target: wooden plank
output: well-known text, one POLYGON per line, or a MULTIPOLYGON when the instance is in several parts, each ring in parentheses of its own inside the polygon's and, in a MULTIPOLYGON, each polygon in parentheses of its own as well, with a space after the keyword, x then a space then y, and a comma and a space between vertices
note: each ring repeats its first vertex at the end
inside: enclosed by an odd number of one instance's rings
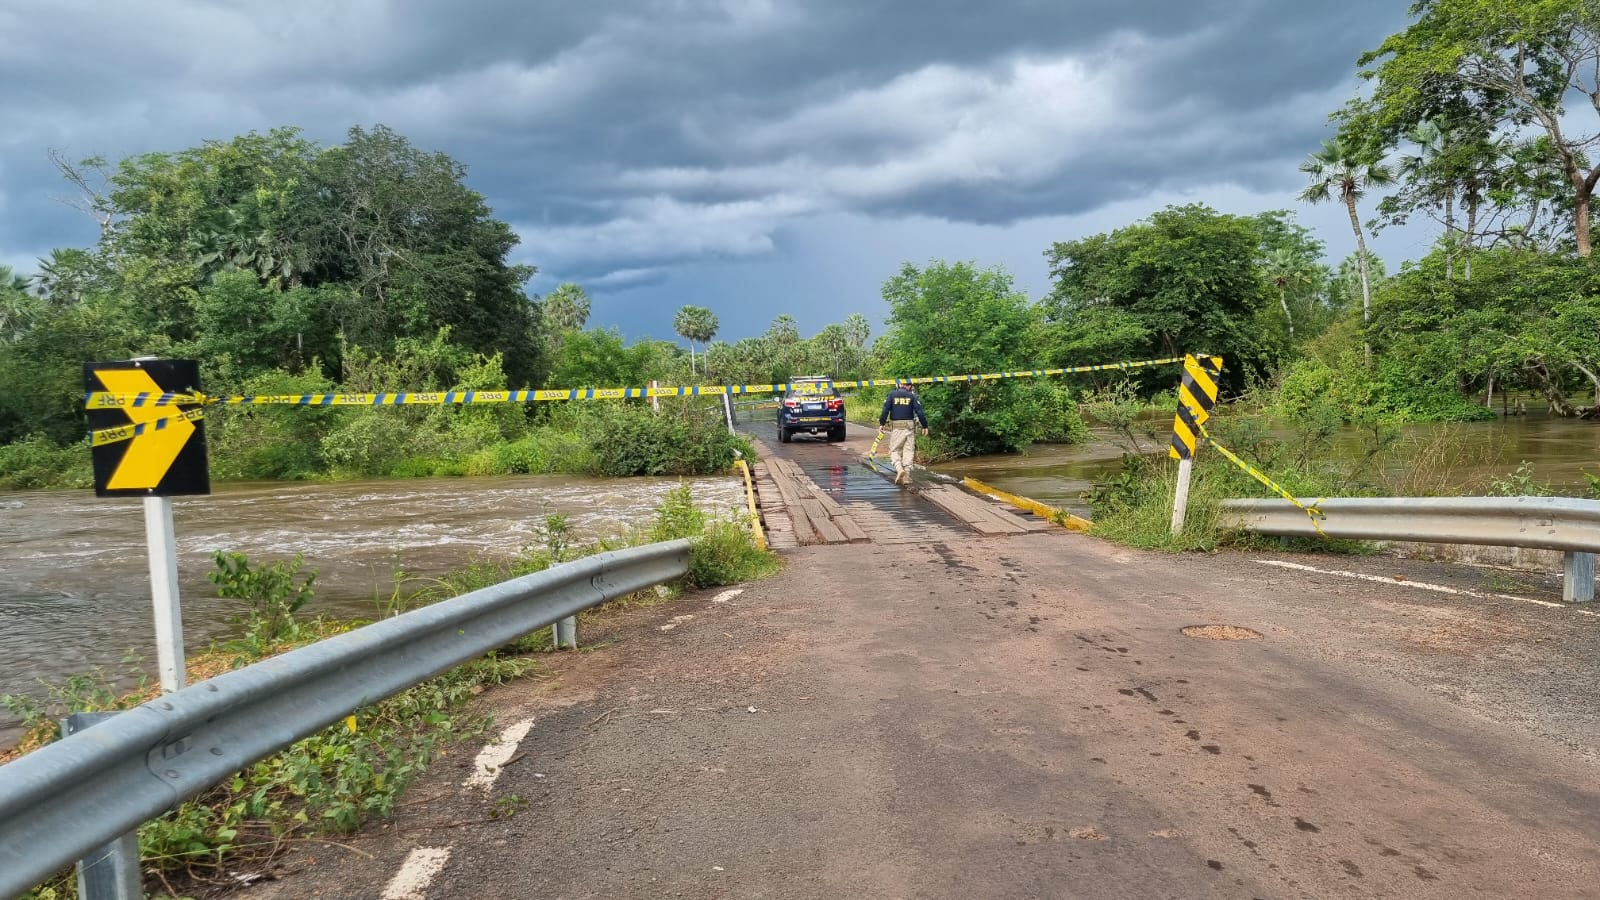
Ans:
POLYGON ((819 542, 815 531, 811 525, 809 518, 802 509, 796 507, 789 511, 795 537, 800 544, 814 544, 819 542))
POLYGON ((846 511, 829 493, 813 483, 812 495, 823 507, 831 518, 836 518, 846 515, 846 511))
POLYGON ((800 499, 799 488, 787 475, 776 475, 774 481, 783 503, 790 508, 797 506, 800 499))
POLYGON ((826 543, 844 543, 848 542, 845 536, 826 514, 826 512, 817 500, 801 500, 801 508, 822 541, 826 543))
POLYGON ((922 494, 975 530, 985 535, 1026 533, 1026 529, 1019 524, 1005 521, 983 506, 978 505, 978 501, 965 493, 949 486, 941 486, 931 489, 923 489, 922 494))
POLYGON ((966 492, 957 487, 951 486, 947 488, 954 494, 960 496, 965 507, 970 510, 973 516, 992 522, 1014 533, 1025 533, 1027 529, 1020 519, 1006 509, 988 500, 966 492))
POLYGON ((861 543, 870 542, 870 537, 866 532, 848 513, 833 516, 832 521, 848 541, 852 543, 861 543))

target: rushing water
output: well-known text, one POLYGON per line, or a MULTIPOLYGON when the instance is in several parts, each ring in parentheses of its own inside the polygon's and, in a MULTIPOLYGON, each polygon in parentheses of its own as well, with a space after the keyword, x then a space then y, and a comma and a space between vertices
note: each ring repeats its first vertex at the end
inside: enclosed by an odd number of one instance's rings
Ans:
MULTIPOLYGON (((1586 497, 1588 487, 1584 472, 1600 475, 1600 422, 1576 421, 1536 413, 1481 423, 1407 426, 1396 446, 1379 458, 1378 464, 1386 483, 1396 486, 1396 493, 1482 493, 1492 478, 1506 478, 1523 460, 1531 463, 1534 480, 1551 486, 1558 495, 1586 497)), ((937 467, 948 474, 972 477, 1008 491, 1087 515, 1081 495, 1097 479, 1118 472, 1124 450, 1107 432, 1097 431, 1092 441, 1073 445, 1038 445, 1024 454, 970 458, 937 467)), ((1334 457, 1353 464, 1362 451, 1362 437, 1352 429, 1334 439, 1334 457)), ((1141 450, 1165 454, 1165 448, 1144 439, 1141 450)))
MULTIPOLYGON (((220 485, 212 496, 173 500, 186 645, 198 648, 227 633, 238 602, 216 600, 206 577, 214 551, 243 552, 256 562, 304 556, 307 568, 317 570, 316 595, 305 613, 371 617, 394 592, 397 572, 426 578, 486 557, 508 558, 537 540, 546 514, 564 513, 581 540, 616 533, 647 520, 677 479, 593 479, 559 476, 413 480, 359 483, 220 485)), ((155 657, 142 507, 138 500, 97 498, 89 491, 0 494, 0 692, 40 694, 40 679, 53 683, 100 666, 120 675, 130 650, 152 671, 155 657)), ((718 513, 743 507, 742 484, 733 477, 689 479, 698 505, 718 513)), ((0 710, 0 744, 11 720, 0 710)))

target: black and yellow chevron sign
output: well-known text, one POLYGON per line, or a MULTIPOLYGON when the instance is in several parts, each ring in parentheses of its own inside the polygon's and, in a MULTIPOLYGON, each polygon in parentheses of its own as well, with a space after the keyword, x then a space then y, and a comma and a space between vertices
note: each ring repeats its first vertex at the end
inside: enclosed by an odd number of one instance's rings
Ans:
POLYGON ((84 365, 94 478, 96 495, 157 497, 208 494, 210 489, 197 361, 145 359, 120 362, 91 362, 84 365), (116 404, 93 399, 115 397, 116 404))
POLYGON ((1181 460, 1192 458, 1200 433, 1200 427, 1209 419, 1209 411, 1215 405, 1223 358, 1212 356, 1198 358, 1189 354, 1184 361, 1184 371, 1178 398, 1178 407, 1169 454, 1172 458, 1181 460))

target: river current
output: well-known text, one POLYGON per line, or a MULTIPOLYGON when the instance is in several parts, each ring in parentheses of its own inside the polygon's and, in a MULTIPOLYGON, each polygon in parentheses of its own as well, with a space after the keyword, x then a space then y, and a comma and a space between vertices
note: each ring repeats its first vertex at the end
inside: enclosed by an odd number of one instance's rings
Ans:
MULTIPOLYGON (((546 515, 564 513, 581 543, 647 522, 677 478, 593 479, 559 475, 318 484, 219 484, 211 496, 173 499, 186 648, 200 648, 230 633, 238 602, 217 600, 207 578, 215 551, 242 552, 256 563, 304 556, 306 568, 317 570, 316 598, 304 611, 308 616, 376 617, 401 577, 424 578, 464 566, 478 558, 510 558, 538 540, 546 515)), ((0 493, 0 693, 44 694, 44 684, 98 668, 122 677, 132 668, 152 672, 156 658, 142 507, 138 499, 98 499, 89 491, 0 493)), ((688 478, 698 506, 719 513, 744 509, 742 483, 734 477, 688 478)), ((0 709, 0 744, 15 720, 0 709)))

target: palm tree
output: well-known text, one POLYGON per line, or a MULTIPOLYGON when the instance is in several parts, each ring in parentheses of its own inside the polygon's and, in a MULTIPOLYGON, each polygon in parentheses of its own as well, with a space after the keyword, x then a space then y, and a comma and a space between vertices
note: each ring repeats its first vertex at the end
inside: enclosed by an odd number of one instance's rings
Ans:
POLYGON ((1288 331, 1291 342, 1294 336, 1294 323, 1291 311, 1286 299, 1287 290, 1291 287, 1309 285, 1312 280, 1312 272, 1310 264, 1303 258, 1291 250, 1284 248, 1279 248, 1272 251, 1263 265, 1264 272, 1279 290, 1280 304, 1288 322, 1288 331))
POLYGON ((1418 147, 1418 153, 1401 156, 1398 173, 1409 183, 1418 184, 1432 182, 1430 193, 1433 199, 1442 202, 1444 218, 1446 254, 1446 281, 1453 281, 1455 254, 1453 248, 1456 230, 1455 213, 1456 185, 1450 173, 1446 171, 1455 136, 1441 127, 1435 120, 1425 120, 1411 129, 1407 136, 1418 147))
POLYGON ((546 297, 544 303, 545 320, 558 331, 579 331, 585 326, 591 310, 591 301, 582 287, 575 283, 562 283, 546 297))
POLYGON ((691 354, 691 374, 695 372, 695 343, 707 344, 714 338, 719 326, 718 317, 707 308, 689 305, 685 305, 676 314, 674 320, 674 329, 677 334, 690 342, 691 354))
POLYGON ((851 345, 858 350, 863 349, 870 337, 871 331, 870 321, 862 314, 857 312, 847 316, 843 324, 851 345))
MULTIPOLYGON (((1313 180, 1300 196, 1301 201, 1315 204, 1332 200, 1335 195, 1345 204, 1357 242, 1362 286, 1364 329, 1370 322, 1370 281, 1367 262, 1368 254, 1363 230, 1357 213, 1356 204, 1369 188, 1385 186, 1393 181, 1393 175, 1382 164, 1376 153, 1342 138, 1335 138, 1324 142, 1320 151, 1311 155, 1299 168, 1313 180)), ((1366 352, 1370 358, 1370 344, 1366 352)))
POLYGON ((16 274, 10 266, 0 265, 0 341, 14 341, 27 332, 39 313, 39 300, 28 293, 29 279, 16 274))

